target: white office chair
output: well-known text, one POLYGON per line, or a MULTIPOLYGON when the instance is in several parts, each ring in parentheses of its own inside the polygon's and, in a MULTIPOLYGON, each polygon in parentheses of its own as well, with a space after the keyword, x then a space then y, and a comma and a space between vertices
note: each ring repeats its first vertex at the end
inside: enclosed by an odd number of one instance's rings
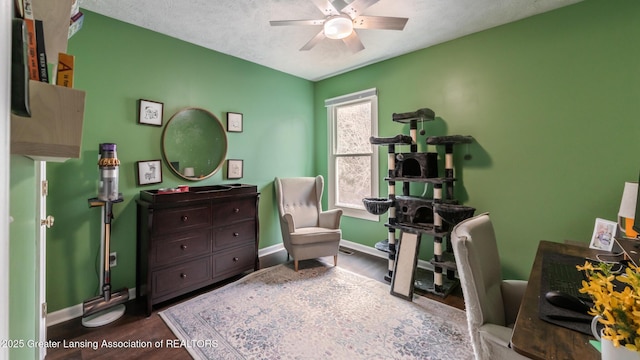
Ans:
POLYGON ((527 282, 520 280, 502 280, 500 260, 493 226, 487 212, 465 220, 456 225, 452 231, 451 238, 459 276, 464 298, 469 329, 476 360, 521 359, 527 359, 510 348, 510 341, 512 334, 512 327, 515 322, 526 287, 527 282))

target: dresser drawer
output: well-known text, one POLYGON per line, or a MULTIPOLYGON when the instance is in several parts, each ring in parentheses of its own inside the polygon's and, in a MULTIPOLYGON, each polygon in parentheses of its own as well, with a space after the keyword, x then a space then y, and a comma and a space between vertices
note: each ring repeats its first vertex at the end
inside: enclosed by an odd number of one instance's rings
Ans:
POLYGON ((250 220, 218 228, 214 230, 214 250, 216 250, 251 244, 255 244, 256 235, 255 220, 250 220))
POLYGON ((227 201, 216 204, 214 211, 214 217, 213 221, 215 226, 224 225, 243 220, 255 218, 256 214, 256 202, 255 198, 246 198, 233 201, 227 201))
POLYGON ((245 246, 236 248, 214 256, 214 262, 213 275, 214 279, 224 278, 250 270, 255 269, 256 253, 255 244, 245 246))
POLYGON ((197 284, 205 282, 211 279, 211 258, 210 256, 161 270, 152 272, 152 296, 155 297, 185 289, 197 284))
POLYGON ((169 232, 183 231, 195 228, 210 226, 211 224, 211 208, 210 204, 203 204, 194 206, 156 210, 153 215, 153 234, 163 234, 169 232))
POLYGON ((208 229, 192 232, 182 233, 169 237, 156 239, 152 244, 150 258, 152 266, 181 262, 185 259, 196 256, 205 254, 211 252, 211 244, 210 237, 211 231, 208 229))

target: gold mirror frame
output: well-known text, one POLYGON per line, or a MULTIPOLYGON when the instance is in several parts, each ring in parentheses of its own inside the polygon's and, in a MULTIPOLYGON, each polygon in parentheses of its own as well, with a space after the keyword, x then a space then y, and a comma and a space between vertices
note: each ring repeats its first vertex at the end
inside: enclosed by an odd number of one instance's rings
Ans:
POLYGON ((210 112, 204 109, 195 107, 187 107, 176 112, 165 125, 162 136, 162 148, 164 159, 167 165, 175 174, 184 179, 192 181, 203 180, 212 176, 220 170, 225 160, 228 146, 225 128, 218 118, 210 112))

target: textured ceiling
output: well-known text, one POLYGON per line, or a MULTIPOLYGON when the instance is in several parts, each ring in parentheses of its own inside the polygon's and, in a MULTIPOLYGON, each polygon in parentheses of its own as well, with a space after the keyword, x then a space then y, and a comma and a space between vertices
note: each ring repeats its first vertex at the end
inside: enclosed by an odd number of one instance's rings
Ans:
POLYGON ((342 41, 325 39, 308 52, 298 50, 321 30, 321 26, 270 26, 269 20, 323 19, 323 15, 311 0, 138 0, 131 1, 111 0, 78 0, 82 8, 207 48, 313 81, 325 78, 350 70, 458 38, 476 32, 582 1, 578 0, 381 0, 364 11, 363 15, 403 17, 409 18, 404 31, 382 30, 356 30, 365 47, 361 52, 351 53, 342 41))

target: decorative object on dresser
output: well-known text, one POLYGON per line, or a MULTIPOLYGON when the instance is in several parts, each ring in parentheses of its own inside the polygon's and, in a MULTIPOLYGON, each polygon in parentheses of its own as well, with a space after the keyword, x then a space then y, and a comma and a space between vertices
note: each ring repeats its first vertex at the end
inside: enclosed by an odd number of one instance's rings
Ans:
POLYGON ((258 257, 259 229, 258 210, 259 194, 255 185, 238 184, 190 187, 188 191, 165 193, 157 190, 141 191, 137 204, 138 225, 137 230, 137 297, 146 296, 146 314, 150 316, 153 305, 242 273, 259 268, 258 257))
POLYGON ((333 267, 316 260, 312 260, 297 272, 291 269, 291 264, 282 264, 252 273, 235 282, 171 307, 158 313, 181 342, 194 345, 186 348, 194 359, 317 359, 321 358, 340 359, 441 359, 472 360, 473 356, 464 312, 460 310, 417 295, 413 303, 388 295, 388 285, 338 267, 333 267))
POLYGON ((158 126, 162 126, 163 118, 163 103, 144 99, 138 99, 138 123, 143 124, 158 126))

